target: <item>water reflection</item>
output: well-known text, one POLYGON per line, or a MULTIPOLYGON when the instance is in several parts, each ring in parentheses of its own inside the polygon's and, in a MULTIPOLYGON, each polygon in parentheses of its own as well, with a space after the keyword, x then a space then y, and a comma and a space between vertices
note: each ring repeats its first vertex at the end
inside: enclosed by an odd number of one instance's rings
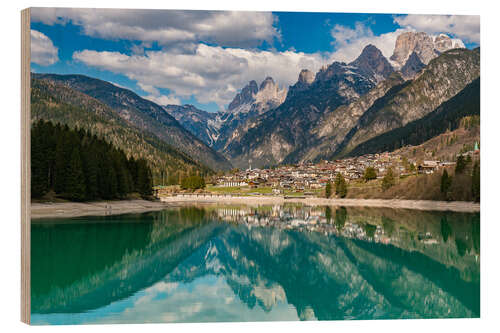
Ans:
POLYGON ((280 320, 475 317, 479 316, 479 214, 449 213, 367 208, 286 206, 257 207, 237 206, 211 206, 176 208, 144 214, 103 217, 33 221, 32 230, 32 321, 39 324, 145 322, 182 322, 280 320))

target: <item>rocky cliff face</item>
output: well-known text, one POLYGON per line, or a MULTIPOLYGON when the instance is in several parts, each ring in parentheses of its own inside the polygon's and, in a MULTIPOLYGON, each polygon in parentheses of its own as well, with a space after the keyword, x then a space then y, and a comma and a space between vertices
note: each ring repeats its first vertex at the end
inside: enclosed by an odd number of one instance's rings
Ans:
POLYGON ((430 61, 445 51, 455 48, 463 48, 465 47, 462 41, 458 39, 451 39, 449 36, 442 34, 438 36, 431 36, 424 32, 406 32, 399 35, 396 41, 394 52, 390 59, 395 67, 399 69, 403 67, 412 53, 415 53, 423 64, 427 65, 430 61))
POLYGON ((267 77, 258 87, 255 80, 250 81, 235 97, 232 102, 228 105, 227 112, 234 115, 242 113, 253 113, 260 114, 265 112, 272 108, 279 106, 284 101, 287 92, 286 89, 280 89, 271 77, 267 77))
POLYGON ((359 144, 388 131, 405 125, 412 121, 419 119, 431 112, 441 104, 454 96, 480 75, 480 57, 479 50, 454 49, 444 53, 430 62, 416 79, 398 87, 398 89, 389 92, 364 112, 357 124, 346 137, 341 146, 342 150, 337 150, 336 154, 346 154, 359 144))
POLYGON ((252 81, 240 91, 229 105, 226 112, 220 112, 217 116, 216 122, 218 127, 218 136, 216 141, 213 145, 215 149, 219 150, 226 145, 231 138, 235 129, 242 125, 249 120, 265 113, 277 107, 283 103, 287 95, 287 89, 281 89, 277 83, 271 77, 267 77, 258 88, 256 82, 252 81))
POLYGON ((327 112, 334 110, 341 105, 349 104, 368 92, 379 82, 388 77, 393 71, 391 66, 378 49, 369 44, 357 59, 349 64, 336 62, 322 68, 312 81, 312 74, 308 71, 302 71, 296 84, 291 86, 285 102, 278 107, 256 118, 250 120, 236 129, 228 139, 226 145, 219 149, 235 166, 244 167, 250 165, 259 167, 288 161, 287 156, 308 146, 310 133, 321 117, 327 112))
POLYGON ((211 147, 218 148, 225 145, 227 139, 231 136, 234 129, 241 125, 249 119, 260 115, 282 104, 286 97, 287 89, 281 89, 277 83, 271 77, 267 77, 259 86, 255 80, 250 81, 234 98, 229 105, 227 110, 213 113, 200 110, 191 105, 185 105, 181 106, 171 105, 164 106, 164 109, 180 123, 185 128, 198 138, 211 147))
POLYGON ((217 115, 216 113, 212 113, 198 109, 192 105, 167 105, 163 108, 180 123, 185 128, 198 138, 210 146, 213 146, 218 136, 218 130, 214 125, 217 115))
POLYGON ((228 143, 221 151, 235 166, 246 167, 249 163, 258 167, 282 163, 294 163, 330 159, 348 154, 354 147, 369 139, 423 117, 432 111, 443 102, 450 99, 468 84, 479 76, 479 50, 454 49, 445 52, 433 60, 424 68, 416 53, 409 58, 403 72, 407 75, 411 75, 415 79, 406 81, 400 72, 391 72, 386 79, 375 84, 378 75, 387 75, 388 71, 383 61, 357 61, 358 67, 353 64, 335 63, 322 69, 317 73, 313 82, 308 84, 302 80, 290 88, 286 101, 279 107, 261 116, 249 121, 235 130, 228 143), (359 63, 372 64, 366 67, 359 63))
POLYGON ((314 162, 331 157, 357 122, 367 109, 371 107, 375 101, 382 97, 391 89, 404 83, 404 80, 398 72, 394 72, 385 80, 381 82, 367 93, 357 100, 347 105, 344 105, 332 110, 327 110, 310 132, 305 139, 306 143, 301 148, 296 150, 285 158, 285 162, 290 161, 291 163, 312 161, 314 162))
POLYGON ((405 64, 401 69, 400 71, 404 78, 409 79, 413 79, 425 66, 425 64, 423 63, 415 52, 413 52, 408 59, 405 64))
POLYGON ((257 84, 256 81, 252 80, 241 90, 241 92, 237 94, 233 100, 228 106, 228 111, 232 111, 231 112, 236 110, 241 109, 242 106, 251 104, 254 100, 254 97, 257 93, 259 89, 257 84))
POLYGON ((374 46, 370 44, 364 48, 362 52, 359 57, 349 64, 357 68, 360 74, 376 83, 378 83, 386 79, 394 70, 388 61, 382 54, 380 50, 374 46))

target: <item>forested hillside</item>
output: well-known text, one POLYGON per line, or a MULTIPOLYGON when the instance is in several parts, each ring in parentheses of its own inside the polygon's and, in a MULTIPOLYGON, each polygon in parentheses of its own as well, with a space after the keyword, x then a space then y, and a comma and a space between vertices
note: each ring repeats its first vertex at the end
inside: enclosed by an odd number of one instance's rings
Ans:
POLYGON ((106 106, 118 116, 142 132, 152 134, 164 142, 187 155, 192 159, 214 170, 231 170, 231 164, 221 155, 208 146, 186 129, 173 117, 166 112, 164 108, 153 102, 143 98, 130 90, 119 87, 109 82, 87 76, 72 74, 68 75, 46 74, 33 73, 32 77, 40 80, 49 81, 60 86, 64 86, 94 99, 106 106))
POLYGON ((66 125, 55 124, 41 120, 33 123, 31 131, 31 198, 41 198, 51 190, 59 197, 74 201, 81 201, 103 199, 121 199, 134 192, 138 192, 141 196, 146 197, 152 194, 152 174, 147 161, 143 159, 128 158, 124 152, 87 131, 80 129, 71 129, 66 125))
POLYGON ((442 104, 432 112, 422 118, 409 123, 403 127, 397 128, 373 138, 359 145, 352 150, 349 155, 352 156, 362 155, 368 153, 376 153, 395 150, 407 145, 416 146, 438 135, 447 131, 452 131, 458 128, 463 117, 480 115, 480 78, 477 78, 455 96, 442 104))
POLYGON ((180 178, 191 173, 209 174, 213 172, 207 167, 198 163, 184 153, 167 144, 151 133, 141 131, 116 114, 113 110, 99 101, 85 94, 49 80, 31 79, 31 113, 32 121, 36 121, 41 119, 67 125, 71 128, 81 128, 100 138, 120 149, 130 158, 145 159, 150 166, 153 176, 154 184, 178 183, 180 178))

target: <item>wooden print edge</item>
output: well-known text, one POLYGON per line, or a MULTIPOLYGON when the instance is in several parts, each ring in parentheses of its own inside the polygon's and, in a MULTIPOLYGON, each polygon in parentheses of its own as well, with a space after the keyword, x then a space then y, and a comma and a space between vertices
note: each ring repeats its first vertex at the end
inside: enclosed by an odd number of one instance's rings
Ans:
POLYGON ((30 317, 31 313, 30 308, 31 295, 30 288, 30 278, 31 276, 30 267, 30 202, 30 117, 30 57, 31 53, 30 24, 30 7, 21 11, 21 321, 30 325, 30 317))

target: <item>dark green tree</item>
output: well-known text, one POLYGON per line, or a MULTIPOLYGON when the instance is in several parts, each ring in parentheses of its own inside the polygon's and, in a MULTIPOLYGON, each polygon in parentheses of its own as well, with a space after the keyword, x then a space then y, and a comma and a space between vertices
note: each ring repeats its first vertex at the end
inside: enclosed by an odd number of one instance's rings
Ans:
POLYGON ((383 177, 382 182, 382 189, 385 191, 389 189, 391 187, 395 185, 395 179, 394 174, 392 168, 389 168, 385 176, 383 177))
POLYGON ((343 178, 342 174, 338 173, 335 180, 335 192, 338 197, 343 198, 347 195, 347 184, 344 177, 343 178))
POLYGON ((377 174, 375 169, 372 167, 367 167, 365 170, 364 175, 363 177, 366 182, 377 178, 377 174))
POLYGON ((152 195, 152 175, 147 163, 146 159, 138 159, 137 162, 137 189, 140 194, 145 197, 152 195))
POLYGON ((473 199, 476 203, 480 201, 480 166, 477 160, 474 164, 472 174, 472 193, 473 199))
POLYGON ((330 198, 332 194, 332 185, 330 181, 329 180, 326 184, 325 189, 325 196, 326 198, 330 198))
POLYGON ((151 170, 145 160, 139 163, 133 158, 128 159, 123 151, 90 133, 81 129, 71 129, 67 126, 56 125, 41 120, 33 122, 31 132, 32 154, 32 177, 31 181, 32 189, 31 194, 33 198, 43 197, 47 192, 53 190, 58 196, 77 201, 87 200, 124 198, 129 193, 136 191, 148 196, 151 192, 152 182, 151 170), (140 177, 138 171, 140 165, 141 170, 140 177), (137 190, 139 184, 141 191, 137 190))
POLYGON ((33 197, 41 197, 49 191, 50 183, 50 161, 47 160, 47 155, 48 149, 46 140, 48 135, 45 122, 41 121, 33 126, 31 137, 31 192, 33 197))
POLYGON ((86 196, 86 189, 85 180, 80 153, 78 146, 77 146, 72 150, 71 156, 68 167, 66 186, 64 193, 68 199, 75 201, 81 201, 85 200, 86 196))
POLYGON ((54 178, 54 182, 53 186, 56 193, 63 193, 66 188, 66 170, 67 162, 70 157, 68 151, 69 146, 66 142, 66 136, 64 132, 61 132, 57 138, 57 143, 55 149, 55 159, 54 178))
POLYGON ((446 169, 444 169, 441 179, 441 184, 440 189, 442 194, 443 193, 446 199, 448 199, 448 193, 450 189, 452 182, 452 177, 448 175, 448 173, 446 169))
POLYGON ((186 190, 188 189, 192 190, 201 189, 205 188, 205 182, 203 177, 196 175, 192 175, 182 179, 181 184, 180 184, 182 189, 186 190))
POLYGON ((460 174, 464 172, 467 165, 467 162, 463 155, 459 155, 457 158, 455 169, 455 172, 456 174, 460 174))

